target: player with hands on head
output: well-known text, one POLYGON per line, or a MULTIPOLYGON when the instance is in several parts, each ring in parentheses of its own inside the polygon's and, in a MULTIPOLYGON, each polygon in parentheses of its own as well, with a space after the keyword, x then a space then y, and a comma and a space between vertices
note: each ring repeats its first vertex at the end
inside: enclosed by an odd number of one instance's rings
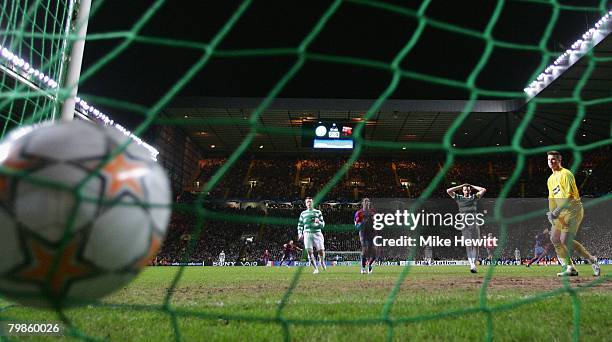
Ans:
MULTIPOLYGON (((464 184, 447 189, 447 194, 457 202, 460 214, 466 214, 470 213, 475 215, 477 212, 477 203, 484 195, 486 188, 465 183, 464 184), (472 194, 472 188, 476 190, 477 194, 472 194), (462 194, 455 193, 461 189, 462 194)), ((480 239, 480 227, 475 223, 471 225, 466 225, 462 230, 462 236, 466 239, 480 239)), ((477 273, 476 264, 476 260, 478 256, 478 246, 466 246, 467 255, 471 273, 477 273)))

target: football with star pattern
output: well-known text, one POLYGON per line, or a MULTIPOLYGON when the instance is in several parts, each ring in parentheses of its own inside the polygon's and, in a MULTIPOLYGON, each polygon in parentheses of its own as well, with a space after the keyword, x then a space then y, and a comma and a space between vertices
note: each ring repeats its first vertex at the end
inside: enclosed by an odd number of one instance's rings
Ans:
POLYGON ((165 172, 148 151, 117 130, 79 120, 67 123, 52 123, 18 128, 0 142, 0 294, 23 304, 42 307, 64 307, 88 303, 110 293, 126 284, 154 257, 164 239, 170 215, 171 193, 169 182, 165 172))

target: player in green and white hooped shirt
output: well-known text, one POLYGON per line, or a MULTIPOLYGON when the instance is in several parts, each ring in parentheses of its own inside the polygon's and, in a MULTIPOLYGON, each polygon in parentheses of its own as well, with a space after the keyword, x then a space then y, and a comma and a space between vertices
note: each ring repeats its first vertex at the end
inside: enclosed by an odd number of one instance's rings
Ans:
POLYGON ((324 238, 321 230, 325 225, 324 219, 321 211, 313 208, 313 200, 310 196, 305 199, 306 208, 308 208, 302 212, 299 217, 297 231, 298 229, 298 239, 304 241, 304 245, 307 251, 309 261, 314 268, 313 274, 319 273, 315 256, 314 255, 313 246, 318 251, 320 264, 323 269, 326 269, 325 261, 324 238))

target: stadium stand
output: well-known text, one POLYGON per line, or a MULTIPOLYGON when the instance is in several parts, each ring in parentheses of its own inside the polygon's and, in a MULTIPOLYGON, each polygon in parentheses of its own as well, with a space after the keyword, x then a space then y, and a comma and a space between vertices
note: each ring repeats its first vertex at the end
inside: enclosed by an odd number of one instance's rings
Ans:
MULTIPOLYGON (((207 198, 214 199, 240 199, 294 201, 302 199, 305 195, 317 193, 333 176, 346 161, 346 157, 327 158, 307 158, 285 157, 277 158, 254 156, 238 162, 242 165, 234 166, 215 189, 207 198)), ((382 198, 405 197, 417 197, 424 189, 442 166, 443 160, 442 156, 427 156, 419 155, 410 160, 385 157, 372 157, 361 159, 354 163, 342 181, 327 194, 326 199, 347 202, 355 201, 364 196, 382 198)), ((514 169, 515 160, 497 157, 485 158, 456 161, 447 174, 445 183, 436 190, 434 197, 446 197, 445 187, 458 182, 479 184, 487 188, 487 197, 495 197, 514 169)), ((612 176, 606 155, 610 154, 610 148, 606 147, 584 154, 581 168, 575 173, 577 184, 582 185, 581 194, 587 197, 598 197, 610 191, 605 181, 612 176)), ((543 158, 531 156, 527 161, 518 183, 511 191, 509 197, 544 197, 546 193, 546 181, 550 172, 543 158)), ((201 160, 198 175, 193 181, 193 190, 202 189, 216 169, 222 165, 224 159, 213 158, 201 160)), ((572 160, 569 154, 564 161, 564 165, 571 165, 572 160)))

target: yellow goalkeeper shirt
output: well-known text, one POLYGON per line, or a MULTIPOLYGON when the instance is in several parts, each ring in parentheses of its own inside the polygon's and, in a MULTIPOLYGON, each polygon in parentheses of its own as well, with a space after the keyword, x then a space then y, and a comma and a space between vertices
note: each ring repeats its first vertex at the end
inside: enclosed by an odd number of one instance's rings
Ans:
POLYGON ((551 211, 556 208, 561 207, 568 201, 567 206, 568 211, 578 209, 581 205, 580 197, 574 176, 570 171, 562 167, 559 171, 554 171, 549 177, 547 182, 549 193, 548 197, 549 199, 549 210, 551 211))

